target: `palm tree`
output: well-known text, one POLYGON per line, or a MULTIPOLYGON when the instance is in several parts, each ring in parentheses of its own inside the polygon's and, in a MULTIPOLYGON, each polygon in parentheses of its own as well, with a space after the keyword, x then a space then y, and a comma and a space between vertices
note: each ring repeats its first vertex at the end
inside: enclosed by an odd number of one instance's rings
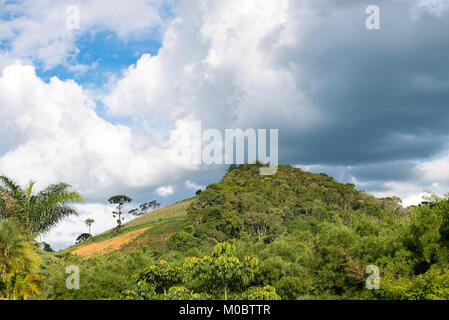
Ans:
POLYGON ((40 291, 38 283, 43 283, 43 280, 41 276, 37 274, 25 273, 18 273, 9 275, 6 282, 6 286, 5 295, 7 299, 14 300, 19 300, 21 299, 26 300, 31 294, 36 296, 40 295, 40 291))
POLYGON ((40 263, 40 257, 33 250, 35 246, 32 242, 32 236, 28 234, 19 224, 18 222, 11 219, 0 219, 0 276, 1 281, 5 282, 8 275, 16 272, 29 271, 33 272, 36 271, 40 263))
POLYGON ((8 299, 26 299, 31 294, 39 295, 38 281, 42 282, 42 278, 37 274, 41 261, 40 257, 34 250, 37 246, 32 242, 34 236, 22 227, 20 223, 13 218, 0 218, 0 298, 4 297, 8 299))
POLYGON ((0 217, 14 217, 15 219, 22 220, 32 234, 36 236, 41 235, 47 232, 65 217, 73 214, 77 216, 77 212, 68 205, 75 202, 82 202, 83 200, 80 194, 75 191, 70 191, 71 186, 65 183, 53 184, 47 187, 35 195, 33 193, 34 181, 30 181, 26 188, 23 188, 12 180, 4 176, 0 176, 0 217))

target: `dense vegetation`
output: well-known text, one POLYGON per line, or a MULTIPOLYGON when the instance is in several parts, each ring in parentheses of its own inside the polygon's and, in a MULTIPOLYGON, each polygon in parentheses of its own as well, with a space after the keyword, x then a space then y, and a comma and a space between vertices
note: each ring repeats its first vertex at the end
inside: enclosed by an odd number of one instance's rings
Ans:
POLYGON ((419 206, 403 208, 396 197, 379 199, 357 189, 351 184, 341 184, 325 174, 312 174, 287 165, 279 167, 277 174, 272 176, 259 176, 259 164, 233 166, 219 183, 210 185, 191 200, 153 211, 126 224, 117 232, 113 231, 94 237, 64 251, 55 253, 39 251, 42 263, 37 275, 46 283, 39 286, 42 299, 293 299, 449 299, 449 196, 439 197, 431 195, 419 206), (143 227, 150 228, 116 251, 87 258, 72 254, 75 249, 123 235, 143 227), (67 290, 65 286, 65 266, 79 265, 82 279, 80 290, 67 290), (370 290, 366 286, 371 273, 366 272, 379 269, 379 288, 370 290))
POLYGON ((48 231, 64 218, 77 212, 69 205, 74 202, 79 202, 83 200, 77 192, 71 191, 69 185, 62 183, 49 186, 35 195, 33 192, 35 182, 32 181, 24 188, 5 176, 0 176, 0 298, 15 299, 26 299, 31 295, 40 295, 39 284, 44 281, 39 273, 41 262, 41 256, 36 241, 36 237, 48 231))

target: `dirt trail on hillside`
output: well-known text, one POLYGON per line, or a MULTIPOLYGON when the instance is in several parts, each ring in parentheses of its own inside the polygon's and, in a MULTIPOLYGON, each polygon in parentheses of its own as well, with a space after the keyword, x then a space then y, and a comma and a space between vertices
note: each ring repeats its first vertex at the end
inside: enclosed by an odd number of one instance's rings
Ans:
POLYGON ((121 246, 126 244, 130 242, 137 237, 150 228, 151 227, 145 227, 116 237, 100 242, 87 245, 80 248, 71 253, 82 256, 85 258, 89 258, 93 256, 98 254, 100 255, 108 253, 108 252, 120 249, 121 246))

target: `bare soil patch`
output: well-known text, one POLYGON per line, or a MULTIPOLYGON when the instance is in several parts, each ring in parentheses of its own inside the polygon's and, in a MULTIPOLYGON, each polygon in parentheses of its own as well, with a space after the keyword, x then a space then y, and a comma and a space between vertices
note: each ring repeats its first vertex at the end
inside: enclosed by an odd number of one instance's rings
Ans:
POLYGON ((105 254, 111 251, 118 250, 124 245, 130 242, 150 228, 151 227, 145 227, 116 237, 100 242, 87 245, 80 248, 71 253, 82 256, 85 258, 89 258, 95 255, 100 255, 105 254))

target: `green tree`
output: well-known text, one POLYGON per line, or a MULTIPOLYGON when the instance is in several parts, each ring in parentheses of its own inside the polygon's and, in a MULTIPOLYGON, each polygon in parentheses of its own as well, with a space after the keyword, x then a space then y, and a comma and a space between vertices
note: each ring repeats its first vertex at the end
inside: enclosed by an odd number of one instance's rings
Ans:
POLYGON ((75 191, 70 191, 71 186, 64 183, 50 185, 36 194, 33 194, 34 181, 30 181, 26 188, 22 188, 12 180, 4 176, 0 176, 0 192, 2 200, 0 203, 0 217, 12 217, 23 222, 26 226, 35 236, 43 234, 47 232, 64 218, 70 215, 77 215, 77 212, 69 206, 71 203, 82 202, 83 198, 75 191))
POLYGON ((16 273, 8 276, 6 282, 6 286, 5 295, 7 299, 12 300, 27 300, 30 295, 34 295, 36 296, 40 295, 39 283, 43 283, 42 277, 38 274, 26 273, 16 273))
POLYGON ((85 220, 85 224, 87 225, 89 230, 89 234, 91 234, 91 226, 95 221, 96 220, 90 218, 85 220))
POLYGON ((41 245, 42 245, 42 249, 46 252, 53 252, 55 251, 51 248, 50 244, 46 243, 47 242, 42 242, 41 245))
POLYGON ((92 235, 89 233, 82 233, 82 234, 78 236, 76 240, 76 244, 86 241, 92 238, 92 235))
POLYGON ((190 270, 193 277, 204 283, 204 287, 211 288, 222 288, 225 301, 228 297, 229 291, 238 289, 242 290, 250 284, 254 277, 258 263, 258 259, 247 255, 241 262, 235 255, 235 247, 229 243, 224 242, 216 245, 213 252, 212 256, 205 256, 201 258, 193 257, 186 258, 184 265, 185 270, 190 270))
POLYGON ((0 218, 0 295, 10 299, 26 299, 29 293, 39 293, 35 289, 34 284, 35 280, 41 280, 37 274, 41 261, 40 256, 33 250, 37 247, 32 242, 33 236, 21 227, 20 223, 12 219, 8 219, 0 218))
POLYGON ((135 208, 129 211, 128 213, 135 216, 140 216, 145 214, 149 212, 149 210, 153 210, 160 207, 160 202, 159 204, 156 200, 152 200, 152 201, 145 203, 142 204, 138 207, 140 208, 135 208))
POLYGON ((122 227, 122 221, 125 219, 121 217, 122 213, 122 209, 125 203, 129 203, 133 200, 132 199, 125 195, 115 195, 117 196, 113 196, 108 199, 109 203, 114 204, 115 204, 118 211, 112 211, 114 219, 118 215, 116 231, 120 231, 122 227))
POLYGON ((268 286, 260 287, 252 287, 247 290, 241 295, 241 299, 244 300, 281 300, 281 297, 276 293, 276 289, 274 287, 267 285, 268 286))
POLYGON ((161 291, 165 295, 170 287, 181 282, 184 277, 184 271, 182 267, 177 267, 173 266, 164 260, 160 260, 159 263, 150 266, 143 270, 137 275, 135 277, 136 282, 142 286, 144 281, 145 286, 149 285, 153 287, 156 293, 161 293, 161 291))

